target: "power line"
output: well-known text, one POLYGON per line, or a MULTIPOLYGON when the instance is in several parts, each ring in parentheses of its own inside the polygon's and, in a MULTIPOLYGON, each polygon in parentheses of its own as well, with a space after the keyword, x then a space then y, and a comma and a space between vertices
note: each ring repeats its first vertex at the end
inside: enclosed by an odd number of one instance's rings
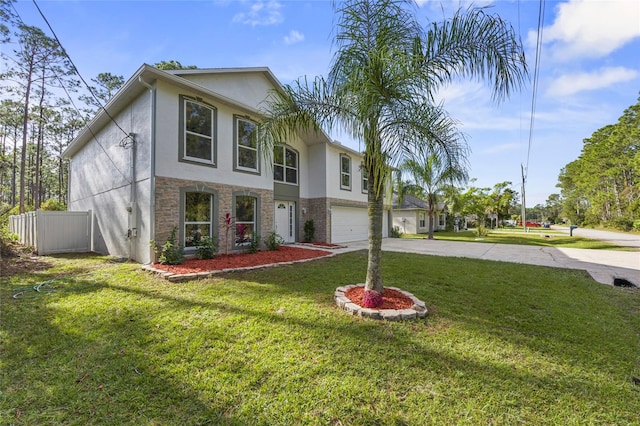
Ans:
POLYGON ((528 174, 530 156, 533 134, 538 87, 540 61, 540 57, 542 46, 542 38, 544 18, 545 8, 545 0, 539 0, 539 7, 537 29, 536 54, 534 68, 534 75, 532 93, 531 110, 528 145, 525 172, 525 181, 528 174))
MULTIPOLYGON (((526 164, 525 168, 521 163, 522 183, 521 223, 525 232, 527 231, 526 216, 526 202, 525 191, 528 174, 530 156, 533 134, 538 87, 541 47, 542 49, 542 38, 544 18, 545 0, 539 0, 539 6, 537 28, 536 53, 534 67, 534 76, 532 88, 531 114, 530 119, 526 164)), ((518 17, 520 11, 518 1, 518 17)))
POLYGON ((76 73, 98 105, 105 113, 112 122, 128 137, 130 137, 129 132, 126 132, 109 113, 102 104, 95 94, 90 86, 82 76, 79 71, 75 64, 67 52, 62 45, 60 41, 48 20, 39 7, 36 0, 32 0, 39 13, 47 25, 49 29, 53 35, 56 41, 71 64, 73 68, 75 73, 76 73))
MULTIPOLYGON (((127 182, 127 184, 131 184, 132 180, 127 177, 124 172, 122 172, 98 139, 97 136, 88 124, 86 127, 100 148, 104 153, 113 166, 118 172, 127 182)), ((80 110, 76 105, 72 97, 68 91, 64 83, 53 68, 52 71, 60 86, 67 96, 71 104, 80 117, 82 115, 80 110)), ((64 54, 71 63, 76 73, 81 79, 90 91, 91 91, 86 82, 79 73, 68 54, 61 44, 54 32, 54 36, 58 45, 64 54)), ((127 135, 120 143, 124 140, 131 137, 131 135, 123 130, 118 124, 108 113, 100 103, 97 98, 98 105, 107 113, 107 115, 116 126, 127 135)), ((13 9, 20 23, 26 27, 28 27, 13 4, 11 3, 13 9)), ((38 9, 41 15, 53 33, 53 30, 39 8, 38 9)), ((92 92, 92 96, 96 97, 92 92)))

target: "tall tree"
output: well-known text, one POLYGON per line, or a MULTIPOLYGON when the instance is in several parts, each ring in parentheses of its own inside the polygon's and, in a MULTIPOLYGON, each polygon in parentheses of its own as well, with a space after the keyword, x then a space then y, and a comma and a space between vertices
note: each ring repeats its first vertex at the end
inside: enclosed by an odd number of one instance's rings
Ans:
POLYGON ((263 152, 271 152, 270 146, 284 141, 297 130, 305 131, 320 126, 330 130, 339 128, 347 132, 353 139, 364 142, 364 168, 368 174, 369 248, 365 288, 369 290, 384 291, 381 269, 382 221, 384 189, 389 177, 390 167, 403 159, 415 147, 428 145, 428 151, 444 158, 456 154, 449 150, 449 142, 460 138, 454 122, 442 108, 434 103, 436 89, 461 77, 489 80, 494 100, 501 100, 525 81, 526 69, 522 47, 513 29, 498 17, 489 15, 482 9, 459 11, 453 18, 442 23, 432 23, 425 32, 415 16, 415 3, 404 0, 349 0, 337 5, 338 18, 335 39, 337 49, 327 78, 317 77, 310 83, 306 78, 285 87, 265 102, 265 113, 263 142, 268 146, 263 152))
POLYGON ((6 157, 9 157, 9 141, 12 141, 10 167, 8 170, 11 176, 4 179, 10 180, 10 193, 8 196, 9 202, 12 206, 16 204, 16 183, 18 163, 17 158, 18 151, 17 146, 22 126, 21 122, 22 114, 22 107, 20 103, 9 99, 5 99, 0 104, 0 126, 2 126, 2 140, 3 144, 2 151, 6 157))
POLYGON ((490 214, 495 215, 496 219, 496 227, 500 220, 509 216, 510 212, 515 206, 516 199, 518 194, 511 188, 512 182, 504 181, 505 182, 498 183, 494 185, 493 190, 488 196, 488 209, 490 214))
MULTIPOLYGON (((465 184, 468 179, 467 164, 466 160, 467 152, 466 145, 454 140, 449 142, 451 153, 455 150, 460 152, 444 157, 420 150, 400 165, 400 170, 408 173, 422 192, 421 196, 428 202, 429 223, 428 228, 428 239, 433 239, 437 205, 443 196, 447 187, 465 184)), ((399 187, 398 191, 400 200, 402 193, 403 187, 399 187)))
POLYGON ((162 61, 155 64, 154 63, 154 67, 163 70, 180 70, 197 69, 197 66, 193 65, 188 65, 186 66, 182 65, 179 61, 173 60, 169 60, 171 61, 162 61))
POLYGON ((13 8, 13 0, 0 0, 0 43, 4 43, 10 41, 10 29, 14 22, 16 17, 13 8))
POLYGON ((640 216, 640 98, 638 103, 626 109, 616 124, 607 125, 595 131, 590 137, 585 139, 582 151, 578 159, 566 165, 560 173, 558 187, 562 188, 563 210, 565 215, 575 223, 602 224, 615 226, 624 229, 629 228, 640 216))
POLYGON ((562 208, 562 199, 560 194, 550 194, 545 202, 545 211, 546 219, 554 223, 558 223, 560 219, 562 208))
POLYGON ((579 186, 579 180, 578 172, 581 166, 577 161, 573 161, 562 168, 560 173, 558 187, 562 188, 562 194, 563 202, 562 215, 566 218, 573 224, 583 224, 585 217, 585 212, 588 207, 589 203, 579 186))
POLYGON ((71 68, 63 51, 55 40, 49 37, 39 28, 18 23, 16 36, 18 47, 14 52, 13 65, 2 77, 15 83, 9 89, 19 92, 19 96, 23 99, 22 126, 22 144, 20 170, 20 182, 19 197, 20 213, 24 212, 25 188, 25 177, 27 161, 27 143, 29 135, 29 128, 32 96, 38 83, 40 92, 39 105, 42 109, 47 84, 57 81, 70 73, 71 68))
POLYGON ((106 104, 125 83, 124 77, 120 75, 115 75, 109 72, 99 73, 97 77, 90 80, 95 84, 89 87, 90 95, 82 95, 78 98, 91 107, 90 111, 91 115, 101 108, 103 108, 106 104))

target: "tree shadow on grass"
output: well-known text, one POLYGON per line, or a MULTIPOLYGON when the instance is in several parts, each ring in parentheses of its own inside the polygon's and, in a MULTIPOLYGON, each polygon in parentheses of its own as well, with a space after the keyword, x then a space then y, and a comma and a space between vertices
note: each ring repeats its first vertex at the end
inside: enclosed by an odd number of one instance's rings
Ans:
POLYGON ((143 311, 131 316, 110 316, 94 312, 83 314, 82 309, 72 312, 70 306, 60 307, 66 297, 100 297, 98 293, 113 289, 108 282, 75 280, 67 278, 65 291, 37 298, 8 301, 7 292, 2 292, 3 303, 2 325, 5 335, 0 344, 5 373, 0 381, 4 390, 0 414, 3 419, 29 424, 173 424, 238 423, 230 413, 234 407, 224 400, 204 402, 199 392, 189 387, 184 377, 164 367, 162 350, 148 349, 155 342, 148 337, 154 326, 143 311))
MULTIPOLYGON (((550 372, 541 371, 522 376, 517 374, 513 377, 514 382, 531 381, 552 389, 560 383, 564 392, 577 398, 581 395, 607 395, 602 389, 629 389, 629 377, 640 370, 634 354, 638 343, 638 318, 622 318, 617 307, 607 303, 607 295, 614 290, 593 282, 584 271, 579 271, 478 260, 384 253, 383 265, 385 285, 398 287, 411 292, 428 304, 437 304, 440 316, 461 325, 472 335, 493 340, 500 346, 495 350, 504 352, 506 346, 550 362, 550 372), (553 369, 568 371, 561 377, 553 377, 553 369)), ((364 271, 366 264, 358 254, 345 254, 342 261, 350 266, 347 271, 340 267, 331 268, 326 265, 306 265, 288 269, 281 268, 244 275, 233 275, 241 279, 248 279, 281 287, 284 294, 303 294, 322 301, 332 298, 334 288, 347 283, 363 282, 363 277, 354 271, 364 271), (300 277, 317 276, 316 282, 301 284, 300 277)), ((332 265, 341 260, 340 256, 329 261, 332 265)), ((477 368, 497 368, 480 364, 477 368)), ((416 344, 409 341, 402 344, 416 344)), ((510 381, 508 373, 505 378, 510 381)))
MULTIPOLYGON (((218 278, 174 284, 136 270, 124 278, 66 282, 67 288, 49 303, 29 301, 2 323, 12 337, 3 341, 3 356, 10 361, 5 412, 20 408, 23 418, 71 423, 83 418, 92 423, 236 423, 289 424, 312 423, 420 423, 426 411, 451 422, 474 406, 477 420, 504 422, 544 419, 546 409, 553 418, 577 422, 584 418, 625 421, 634 418, 638 404, 630 402, 608 408, 592 404, 592 400, 606 400, 607 392, 625 395, 616 384, 596 382, 569 369, 571 362, 583 363, 587 371, 595 366, 564 352, 574 344, 605 365, 612 355, 600 355, 601 345, 581 341, 567 342, 553 333, 532 334, 538 321, 548 330, 562 327, 562 314, 555 311, 566 303, 566 294, 556 301, 545 301, 557 296, 547 285, 525 287, 500 265, 484 269, 484 262, 384 253, 385 284, 399 286, 438 308, 438 312, 425 320, 395 324, 353 317, 335 307, 332 298, 335 287, 363 279, 366 255, 355 253, 309 263, 226 275, 218 278), (475 353, 465 353, 465 340, 477 345, 495 345, 496 356, 490 356, 491 348, 475 353), (509 358, 530 352, 539 352, 541 358, 521 364, 509 358), (518 304, 541 314, 530 318, 518 304), (574 405, 585 412, 571 412, 574 405), (534 367, 550 364, 552 369, 534 367)), ((518 271, 523 275, 551 275, 556 270, 535 268, 518 271)), ((561 285, 570 287, 578 275, 570 275, 561 285)), ((583 332, 569 327, 567 334, 583 332)))
MULTIPOLYGON (((556 371, 533 371, 527 366, 519 367, 510 362, 503 362, 498 358, 487 360, 478 359, 468 353, 456 352, 424 341, 425 322, 392 324, 346 316, 334 309, 327 315, 326 308, 319 308, 316 312, 312 310, 303 315, 278 314, 269 310, 252 308, 240 303, 219 302, 214 299, 204 300, 185 299, 179 296, 170 296, 127 287, 109 285, 112 289, 161 300, 164 307, 174 315, 189 317, 189 312, 214 311, 236 318, 226 330, 235 337, 229 337, 223 332, 214 333, 213 339, 225 339, 228 346, 245 346, 246 334, 240 330, 248 320, 262 325, 249 340, 269 339, 272 332, 277 329, 292 336, 304 336, 312 351, 334 367, 336 371, 309 376, 307 380, 332 381, 340 377, 354 382, 349 391, 363 405, 367 399, 365 394, 355 390, 366 380, 382 388, 390 387, 395 393, 421 386, 423 377, 431 377, 431 391, 444 392, 445 383, 455 388, 448 391, 464 393, 474 389, 476 401, 493 400, 505 391, 504 397, 514 398, 514 393, 524 399, 529 395, 542 392, 548 394, 542 398, 546 403, 558 398, 570 399, 582 406, 586 403, 583 399, 611 391, 614 386, 589 381, 572 373, 560 374, 556 371), (372 365, 384 366, 373 378, 370 373, 372 365), (451 385, 451 376, 467 378, 451 385)), ((243 359, 236 359, 230 366, 239 377, 252 377, 243 388, 237 389, 238 393, 255 392, 254 386, 272 388, 277 385, 271 379, 273 371, 265 371, 256 362, 261 356, 286 357, 289 351, 298 356, 303 355, 295 349, 272 347, 244 355, 243 359)), ((286 291, 279 295, 273 295, 273 288, 253 287, 245 290, 245 297, 263 299, 268 292, 273 297, 287 297, 286 291)), ((339 402, 329 398, 318 402, 325 409, 339 402)), ((476 328, 477 318, 467 319, 467 330, 476 328)), ((562 359, 553 362, 562 370, 570 360, 562 359)), ((471 333, 486 334, 485 327, 478 327, 471 333)), ((633 411, 623 409, 619 414, 623 419, 633 411)), ((306 392, 305 388, 294 385, 296 392, 306 392)), ((283 377, 294 372, 279 372, 283 377)), ((361 405, 358 416, 364 415, 361 405)), ((272 389, 275 397, 279 393, 272 389)), ((206 338, 202 344, 207 347, 206 338)), ((374 415, 368 421, 376 420, 374 415)))

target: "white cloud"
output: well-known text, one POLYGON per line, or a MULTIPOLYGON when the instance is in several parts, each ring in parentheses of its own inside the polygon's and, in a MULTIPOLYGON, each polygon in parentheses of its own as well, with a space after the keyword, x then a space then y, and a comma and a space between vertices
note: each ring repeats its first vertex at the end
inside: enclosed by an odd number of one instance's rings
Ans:
POLYGON ((233 22, 240 23, 253 26, 253 27, 261 25, 265 26, 278 24, 284 21, 280 10, 282 6, 278 1, 270 1, 258 1, 251 4, 250 9, 246 12, 240 12, 233 17, 233 22))
POLYGON ((482 83, 475 81, 460 81, 448 85, 439 90, 436 96, 436 103, 442 103, 444 108, 455 120, 459 121, 459 129, 465 132, 477 130, 508 130, 518 129, 520 125, 519 111, 511 109, 492 103, 490 90, 482 83))
POLYGON ((291 30, 288 35, 284 37, 284 40, 285 44, 289 45, 294 44, 300 42, 304 40, 304 34, 303 34, 296 30, 291 30))
POLYGON ((630 69, 623 67, 607 67, 592 72, 586 73, 566 74, 554 80, 547 90, 547 95, 565 96, 584 91, 595 90, 605 88, 617 83, 629 81, 638 77, 639 73, 635 70, 630 69))
MULTIPOLYGON (((640 2, 636 0, 571 0, 556 5, 556 15, 554 23, 543 29, 543 43, 550 45, 554 58, 568 60, 580 57, 587 57, 596 58, 605 56, 614 51, 633 39, 640 36, 640 2)), ((535 47, 536 31, 531 31, 528 36, 528 42, 535 47)))

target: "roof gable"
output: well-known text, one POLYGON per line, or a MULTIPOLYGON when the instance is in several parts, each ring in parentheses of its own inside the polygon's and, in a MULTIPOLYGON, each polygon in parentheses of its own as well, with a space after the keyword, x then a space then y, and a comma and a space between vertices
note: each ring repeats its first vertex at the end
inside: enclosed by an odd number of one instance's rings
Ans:
POLYGON ((283 87, 267 67, 259 68, 224 68, 168 71, 168 73, 184 79, 210 91, 234 100, 241 103, 254 106, 258 108, 260 104, 268 95, 271 90, 283 87))

